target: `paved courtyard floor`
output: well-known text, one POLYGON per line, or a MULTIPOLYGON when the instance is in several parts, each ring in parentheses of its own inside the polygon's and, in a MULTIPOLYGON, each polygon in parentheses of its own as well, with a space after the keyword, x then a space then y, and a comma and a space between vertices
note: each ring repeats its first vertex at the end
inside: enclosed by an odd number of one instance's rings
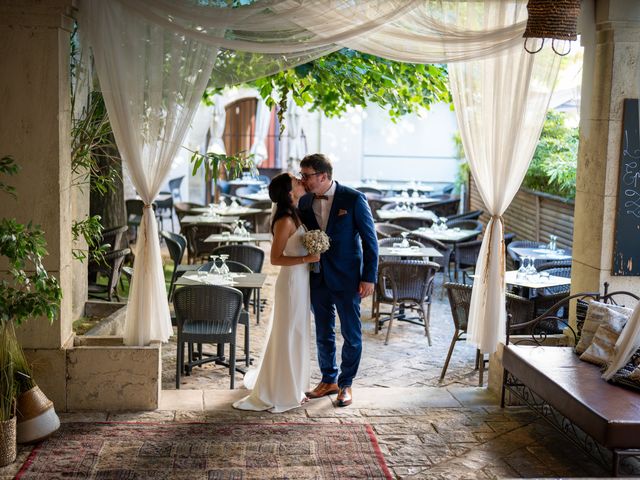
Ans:
MULTIPOLYGON (((63 421, 240 422, 368 423, 372 426, 392 475, 398 479, 574 478, 589 477, 607 477, 608 473, 525 407, 500 408, 497 399, 486 388, 478 387, 478 372, 474 369, 475 349, 464 342, 458 342, 444 382, 439 382, 440 372, 454 331, 446 295, 440 298, 441 280, 439 274, 431 317, 432 346, 428 346, 423 327, 401 322, 394 324, 388 346, 384 344, 384 330, 376 335, 370 315, 371 301, 363 303, 363 332, 364 350, 359 373, 354 385, 354 404, 344 409, 334 406, 335 396, 314 400, 296 410, 281 414, 235 411, 230 404, 246 394, 240 373, 236 376, 237 388, 230 391, 228 370, 212 364, 194 369, 191 376, 183 377, 180 390, 175 390, 175 339, 163 347, 163 388, 159 410, 152 412, 84 412, 60 414, 63 421)), ((267 300, 260 325, 256 325, 254 315, 251 322, 252 356, 259 357, 265 339, 270 316, 272 292, 277 269, 265 263, 265 270, 269 275, 261 298, 267 300)), ((0 480, 12 478, 33 447, 22 446, 17 463, 0 470, 0 480)), ((318 369, 314 359, 312 384, 318 380, 318 369)), ((241 354, 243 342, 241 337, 238 342, 241 354)))

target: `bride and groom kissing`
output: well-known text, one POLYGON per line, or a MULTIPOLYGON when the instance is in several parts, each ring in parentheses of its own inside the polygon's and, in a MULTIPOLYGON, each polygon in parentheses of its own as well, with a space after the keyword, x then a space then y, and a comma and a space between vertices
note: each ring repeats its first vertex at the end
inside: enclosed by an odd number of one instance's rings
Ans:
POLYGON ((273 237, 270 260, 272 264, 282 266, 276 281, 271 326, 259 367, 248 370, 243 383, 252 392, 232 405, 237 409, 258 411, 283 412, 297 407, 312 399, 337 393, 337 405, 343 407, 352 404, 352 383, 357 373, 362 351, 360 300, 372 294, 377 274, 378 248, 373 219, 365 196, 361 192, 339 184, 332 179, 332 165, 324 154, 312 154, 303 158, 300 164, 300 178, 284 173, 274 177, 269 186, 269 195, 275 206, 271 226, 273 237), (324 230, 330 239, 330 249, 321 255, 309 254, 303 245, 302 238, 307 230, 324 230), (314 315, 318 361, 322 376, 321 382, 309 392, 310 372, 311 310, 314 315), (337 311, 343 343, 340 368, 338 370, 335 325, 337 311), (320 262, 319 273, 310 272, 308 263, 320 262))

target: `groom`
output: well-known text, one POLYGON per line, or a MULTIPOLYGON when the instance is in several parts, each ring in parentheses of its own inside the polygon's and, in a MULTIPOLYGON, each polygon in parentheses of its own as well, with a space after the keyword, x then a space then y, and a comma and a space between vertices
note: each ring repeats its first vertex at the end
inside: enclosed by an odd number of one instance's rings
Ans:
POLYGON ((315 320, 318 361, 322 374, 322 381, 306 396, 310 398, 318 398, 326 395, 338 393, 337 402, 340 408, 352 404, 351 386, 359 365, 362 349, 360 310, 360 300, 372 294, 377 275, 378 245, 372 216, 365 196, 360 192, 332 181, 332 165, 325 155, 317 153, 305 156, 300 163, 302 180, 308 193, 299 200, 300 219, 309 230, 322 229, 331 239, 330 249, 320 256, 320 273, 310 273, 311 302, 315 320), (336 361, 335 310, 340 317, 341 332, 344 340, 339 371, 336 361))

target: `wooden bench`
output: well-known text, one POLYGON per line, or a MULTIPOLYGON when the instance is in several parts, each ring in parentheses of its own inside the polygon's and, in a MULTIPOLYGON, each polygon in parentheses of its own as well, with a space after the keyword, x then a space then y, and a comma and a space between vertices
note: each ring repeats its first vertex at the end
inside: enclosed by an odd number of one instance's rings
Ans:
POLYGON ((571 347, 543 346, 544 334, 536 334, 535 325, 544 320, 553 320, 566 324, 557 313, 562 308, 568 308, 571 299, 592 300, 611 303, 623 303, 632 299, 639 300, 636 295, 626 292, 607 293, 605 283, 605 294, 575 294, 559 302, 542 315, 531 321, 517 326, 519 330, 527 326, 534 332, 525 341, 519 340, 517 344, 511 342, 508 334, 502 357, 504 372, 501 404, 504 408, 506 390, 531 408, 579 447, 606 467, 611 467, 614 476, 618 476, 622 466, 636 474, 640 474, 640 463, 632 459, 640 460, 640 393, 610 384, 601 379, 600 367, 580 360, 571 347))

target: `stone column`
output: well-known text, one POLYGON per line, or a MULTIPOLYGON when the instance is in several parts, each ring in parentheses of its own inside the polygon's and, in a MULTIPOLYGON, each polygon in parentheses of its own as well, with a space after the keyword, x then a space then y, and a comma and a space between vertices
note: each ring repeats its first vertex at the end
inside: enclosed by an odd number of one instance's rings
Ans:
POLYGON ((595 28, 592 35, 587 34, 583 40, 585 51, 580 129, 580 141, 576 187, 572 280, 572 293, 602 290, 604 281, 610 282, 612 290, 626 290, 640 292, 640 277, 611 276, 618 187, 619 162, 622 131, 623 99, 628 98, 640 98, 640 2, 633 0, 596 0, 594 10, 591 2, 583 2, 583 26, 589 21, 584 14, 591 14, 595 28))
POLYGON ((19 174, 6 181, 16 187, 17 202, 5 197, 0 203, 0 216, 10 218, 16 218, 19 222, 39 224, 46 233, 49 254, 45 262, 46 269, 58 278, 64 294, 60 314, 51 325, 46 318, 32 318, 17 332, 36 370, 36 379, 43 390, 55 403, 59 410, 66 409, 66 380, 65 349, 72 340, 72 280, 71 232, 72 210, 70 147, 69 58, 72 0, 5 0, 0 3, 0 112, 0 156, 12 155, 21 168, 19 174))

